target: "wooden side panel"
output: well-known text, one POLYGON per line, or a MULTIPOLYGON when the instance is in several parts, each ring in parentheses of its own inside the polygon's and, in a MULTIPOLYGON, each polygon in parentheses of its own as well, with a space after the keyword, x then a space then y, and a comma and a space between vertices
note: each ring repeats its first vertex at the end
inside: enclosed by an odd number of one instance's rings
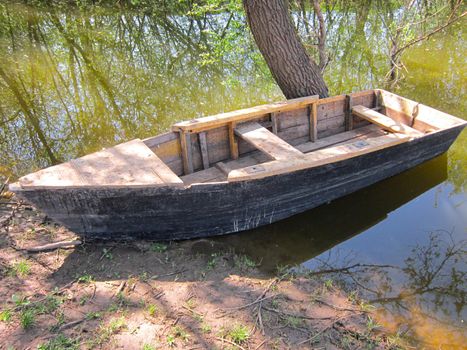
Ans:
POLYGON ((278 123, 278 130, 283 130, 292 127, 298 126, 307 125, 308 121, 308 108, 302 108, 296 110, 279 113, 277 113, 278 123))
POLYGON ((144 140, 145 144, 165 163, 167 164, 172 171, 178 175, 183 175, 183 168, 181 156, 181 150, 180 141, 178 133, 169 133, 157 136, 156 137, 144 140))
POLYGON ((206 134, 208 149, 209 159, 210 165, 230 158, 230 153, 228 131, 227 125, 222 127, 218 128, 207 131, 206 134))
MULTIPOLYGON (((350 94, 351 97, 352 95, 352 102, 353 106, 357 105, 361 105, 370 108, 372 108, 376 107, 377 101, 376 95, 373 91, 369 91, 365 93, 360 93, 350 94)), ((369 122, 363 119, 356 116, 353 116, 352 124, 354 128, 356 128, 364 126, 369 124, 369 122)))

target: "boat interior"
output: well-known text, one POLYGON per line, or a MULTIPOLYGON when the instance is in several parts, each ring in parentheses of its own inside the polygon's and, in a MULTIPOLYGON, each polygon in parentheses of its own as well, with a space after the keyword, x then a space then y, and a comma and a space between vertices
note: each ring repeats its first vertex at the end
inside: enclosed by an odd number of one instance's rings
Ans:
POLYGON ((25 176, 18 181, 22 189, 33 188, 97 186, 187 186, 198 184, 252 180, 334 162, 395 145, 434 132, 465 123, 463 120, 383 90, 376 89, 320 99, 316 95, 249 108, 174 124, 171 132, 142 140, 137 139, 25 176))

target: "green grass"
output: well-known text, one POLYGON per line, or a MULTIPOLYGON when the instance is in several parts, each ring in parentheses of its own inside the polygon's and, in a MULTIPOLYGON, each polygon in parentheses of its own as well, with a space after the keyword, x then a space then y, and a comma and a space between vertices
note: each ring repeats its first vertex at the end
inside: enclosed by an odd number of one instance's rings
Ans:
POLYGON ((180 326, 176 326, 174 329, 174 333, 175 337, 182 339, 184 342, 188 342, 190 337, 190 335, 181 327, 180 326))
POLYGON ((175 336, 171 334, 166 337, 167 346, 172 347, 176 346, 175 340, 175 336))
POLYGON ((148 344, 144 344, 142 348, 142 350, 156 350, 156 347, 154 345, 148 344))
POLYGON ((34 326, 34 325, 36 321, 36 314, 35 310, 31 309, 25 309, 21 311, 20 316, 20 324, 22 328, 26 330, 29 329, 34 326))
POLYGON ((51 340, 50 340, 46 343, 39 345, 37 349, 40 350, 70 350, 79 349, 79 342, 76 340, 71 339, 61 334, 55 338, 51 340))
POLYGON ((84 274, 84 275, 78 277, 77 282, 80 283, 88 284, 92 282, 93 282, 93 276, 88 274, 84 274))
POLYGON ((285 320, 287 325, 295 328, 299 327, 303 324, 303 320, 300 318, 292 316, 288 316, 285 320))
POLYGON ((201 331, 206 334, 209 333, 211 333, 212 329, 212 327, 210 325, 206 324, 202 324, 201 327, 201 331))
POLYGON ((165 252, 168 248, 168 246, 164 244, 160 243, 153 243, 152 245, 151 243, 150 249, 151 251, 160 253, 165 252))
POLYGON ((147 310, 148 314, 152 317, 154 317, 156 314, 158 310, 158 309, 157 305, 153 304, 149 304, 151 305, 148 305, 147 310))
POLYGON ((257 267, 259 265, 256 263, 251 259, 245 255, 236 255, 234 258, 234 262, 236 267, 242 270, 246 270, 257 267))
POLYGON ((227 336, 231 341, 239 345, 245 343, 250 337, 250 332, 246 326, 237 324, 238 325, 235 325, 228 331, 227 336))
POLYGON ((4 310, 0 312, 0 321, 3 322, 7 323, 11 321, 12 316, 12 312, 9 310, 4 310))
POLYGON ((30 263, 26 260, 21 260, 13 264, 11 268, 10 273, 12 276, 16 276, 21 278, 25 277, 29 275, 31 271, 30 263))

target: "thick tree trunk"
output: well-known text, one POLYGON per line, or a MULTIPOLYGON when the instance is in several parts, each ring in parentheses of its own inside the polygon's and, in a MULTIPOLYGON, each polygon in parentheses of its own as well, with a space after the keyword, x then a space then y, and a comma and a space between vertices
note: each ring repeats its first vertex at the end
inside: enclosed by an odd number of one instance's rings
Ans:
POLYGON ((259 49, 265 59, 272 74, 287 99, 313 95, 328 97, 328 90, 318 66, 308 55, 299 37, 294 28, 293 23, 284 0, 243 0, 249 26, 259 49))

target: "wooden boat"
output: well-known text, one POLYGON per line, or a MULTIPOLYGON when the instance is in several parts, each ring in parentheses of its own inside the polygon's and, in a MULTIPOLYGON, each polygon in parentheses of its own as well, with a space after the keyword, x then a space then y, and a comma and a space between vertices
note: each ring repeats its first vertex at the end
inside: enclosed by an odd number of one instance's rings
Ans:
POLYGON ((250 229, 277 221, 312 208, 399 173, 447 151, 467 123, 463 120, 383 90, 376 89, 322 99, 313 96, 260 106, 174 124, 171 132, 143 140, 137 139, 24 176, 10 186, 10 190, 39 208, 52 218, 80 235, 93 238, 126 239, 140 237, 162 240, 174 240, 225 234, 250 229))

